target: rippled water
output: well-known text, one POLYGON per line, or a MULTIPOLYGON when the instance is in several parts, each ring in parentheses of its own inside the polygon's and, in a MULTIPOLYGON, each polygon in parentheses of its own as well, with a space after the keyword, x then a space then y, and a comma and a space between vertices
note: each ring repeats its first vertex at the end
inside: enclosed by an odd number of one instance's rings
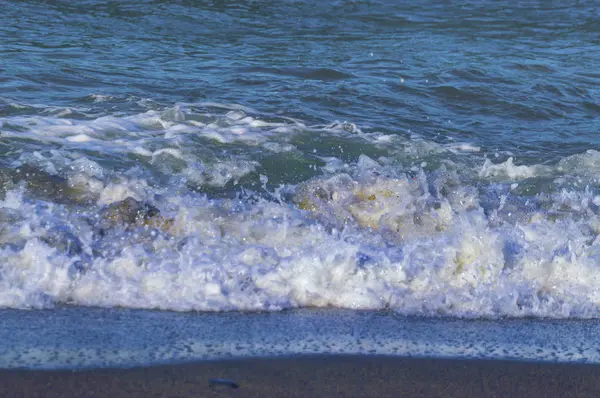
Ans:
POLYGON ((158 1, 82 2, 50 1, 0 2, 0 256, 0 307, 45 307, 62 304, 191 310, 277 310, 294 307, 389 308, 405 314, 481 316, 599 317, 600 248, 599 131, 600 95, 599 8, 594 2, 526 3, 491 1, 405 5, 390 1, 255 1, 227 2, 158 1))

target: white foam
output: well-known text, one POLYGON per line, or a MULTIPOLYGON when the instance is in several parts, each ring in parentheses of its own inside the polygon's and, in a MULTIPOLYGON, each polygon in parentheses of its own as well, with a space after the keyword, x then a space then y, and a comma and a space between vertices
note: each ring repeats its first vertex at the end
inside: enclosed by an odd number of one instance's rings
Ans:
POLYGON ((538 165, 528 166, 524 165, 520 166, 515 165, 512 157, 510 157, 503 163, 494 164, 487 158, 479 173, 479 176, 484 178, 495 177, 504 177, 513 180, 524 179, 542 175, 548 173, 549 168, 538 165))
POLYGON ((529 178, 553 176, 557 178, 565 176, 571 177, 574 176, 590 178, 596 178, 600 169, 600 152, 593 150, 589 150, 583 153, 569 156, 562 159, 555 165, 538 164, 524 165, 514 165, 514 157, 510 157, 504 162, 494 164, 487 158, 479 172, 479 176, 483 178, 495 178, 515 180, 520 180, 529 178))
MULTIPOLYGON (((39 239, 49 224, 68 224, 75 231, 90 231, 90 223, 53 210, 32 207, 16 192, 9 191, 0 208, 23 212, 17 235, 28 242, 22 249, 3 248, 3 294, 0 305, 14 307, 39 307, 55 302, 70 302, 83 305, 190 310, 275 310, 298 307, 335 307, 361 309, 393 308, 404 313, 441 313, 468 316, 596 316, 600 299, 596 269, 598 250, 586 225, 600 225, 595 215, 579 222, 574 218, 552 220, 543 215, 516 224, 493 225, 481 209, 454 204, 446 198, 434 198, 424 188, 429 182, 380 175, 381 165, 363 156, 356 164, 356 177, 340 174, 313 181, 298 188, 298 208, 284 203, 261 200, 253 204, 232 200, 215 201, 193 195, 168 195, 162 204, 164 216, 174 219, 168 235, 140 236, 126 234, 103 238, 115 254, 94 257, 88 271, 70 279, 67 270, 76 259, 60 254, 39 239)), ((130 197, 142 200, 151 196, 152 188, 141 179, 130 179, 100 187, 98 205, 108 204, 130 197)), ((573 204, 574 211, 585 211, 584 204, 593 202, 593 196, 562 192, 551 203, 573 204)), ((78 237, 88 249, 99 243, 91 232, 78 237)), ((506 203, 494 213, 497 217, 510 206, 506 203)))
POLYGON ((10 123, 25 130, 8 132, 10 139, 35 138, 62 148, 22 153, 10 167, 27 164, 67 179, 60 189, 74 188, 74 205, 29 194, 26 180, 9 186, 0 207, 0 216, 7 219, 0 232, 0 250, 5 261, 0 267, 0 307, 42 307, 64 302, 83 305, 190 310, 275 310, 300 307, 334 307, 364 309, 392 308, 403 313, 490 316, 596 317, 600 315, 597 265, 600 258, 600 220, 597 214, 598 192, 593 188, 571 186, 530 197, 516 197, 526 180, 540 177, 593 178, 600 164, 598 152, 592 151, 562 159, 557 165, 515 165, 513 158, 495 164, 487 159, 476 176, 469 173, 453 151, 473 151, 467 144, 449 147, 417 138, 410 140, 378 132, 366 133, 350 122, 308 127, 296 121, 266 121, 245 108, 223 106, 228 112, 198 114, 194 106, 217 107, 213 104, 180 104, 174 108, 121 117, 103 117, 91 120, 68 120, 51 117, 10 117, 10 123), (361 153, 350 161, 311 152, 310 157, 324 161, 315 178, 265 193, 276 178, 259 178, 261 194, 239 190, 235 199, 210 199, 191 190, 198 186, 231 187, 250 174, 265 173, 251 155, 232 155, 226 148, 242 146, 244 154, 267 149, 280 154, 299 150, 295 144, 298 134, 330 135, 380 149, 389 146, 386 156, 373 158, 361 153), (148 224, 146 228, 123 225, 99 228, 98 215, 102 207, 131 197, 160 209, 162 223, 148 224), (97 153, 127 165, 113 170, 92 159, 97 153), (75 238, 79 240, 77 253, 65 251, 75 238), (150 174, 158 173, 169 182, 161 183, 150 174), (58 229, 58 239, 46 237, 58 229), (426 174, 423 168, 438 168, 426 174))
POLYGON ((97 201, 97 205, 104 205, 123 200, 129 197, 139 200, 147 196, 148 188, 146 181, 137 179, 131 180, 122 180, 119 182, 111 182, 104 186, 99 193, 99 197, 97 201))
POLYGON ((92 98, 94 102, 99 103, 100 103, 112 100, 114 97, 108 95, 96 94, 91 94, 87 97, 92 98))
POLYGON ((479 152, 481 151, 481 147, 468 143, 458 143, 450 145, 449 146, 450 150, 460 152, 479 152))
POLYGON ((80 143, 92 141, 94 139, 93 138, 85 134, 78 134, 76 135, 67 137, 66 140, 72 142, 76 142, 80 143))

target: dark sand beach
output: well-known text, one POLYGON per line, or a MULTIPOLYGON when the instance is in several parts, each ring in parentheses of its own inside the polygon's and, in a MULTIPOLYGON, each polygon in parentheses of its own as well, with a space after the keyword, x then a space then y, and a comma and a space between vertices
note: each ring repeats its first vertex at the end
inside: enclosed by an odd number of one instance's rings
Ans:
POLYGON ((403 358, 368 356, 309 356, 304 357, 210 361, 188 364, 157 366, 145 368, 87 370, 83 371, 48 371, 0 370, 0 397, 152 397, 320 397, 495 397, 600 397, 600 366, 580 364, 560 364, 491 360, 470 360, 403 358), (230 385, 226 380, 234 381, 236 385, 230 385))

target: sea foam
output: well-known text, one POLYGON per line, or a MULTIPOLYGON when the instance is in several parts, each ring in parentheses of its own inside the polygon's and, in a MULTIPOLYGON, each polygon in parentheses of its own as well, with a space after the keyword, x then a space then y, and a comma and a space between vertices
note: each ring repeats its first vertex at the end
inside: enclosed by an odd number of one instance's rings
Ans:
POLYGON ((87 306, 144 308, 183 311, 273 311, 291 308, 324 307, 378 310, 387 308, 405 314, 446 315, 469 317, 530 316, 553 317, 598 317, 600 299, 597 268, 600 250, 599 192, 593 187, 598 153, 592 150, 563 159, 555 164, 521 165, 513 157, 494 163, 467 144, 445 146, 416 137, 409 138, 377 131, 363 131, 351 122, 309 127, 298 121, 259 115, 247 108, 224 106, 200 112, 195 104, 181 104, 173 108, 120 117, 110 116, 80 120, 43 116, 17 116, 3 119, 8 140, 36 139, 57 148, 17 152, 3 170, 3 198, 0 202, 1 307, 44 308, 64 303, 87 306), (344 144, 337 153, 330 148, 306 148, 306 136, 343 143, 361 141, 360 147, 344 144), (273 160, 298 164, 294 183, 277 176, 289 170, 269 164, 273 160), (109 206, 132 214, 113 222, 109 206), (264 157, 265 151, 283 159, 264 157))

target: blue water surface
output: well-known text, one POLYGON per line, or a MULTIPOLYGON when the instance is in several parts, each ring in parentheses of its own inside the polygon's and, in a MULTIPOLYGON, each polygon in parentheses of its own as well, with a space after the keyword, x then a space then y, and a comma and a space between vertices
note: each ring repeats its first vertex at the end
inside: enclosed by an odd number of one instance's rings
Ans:
MULTIPOLYGON (((115 97, 96 110, 104 114, 139 112, 126 100, 131 97, 150 98, 160 106, 203 100, 241 104, 266 112, 300 118, 305 121, 327 123, 338 120, 396 134, 418 134, 435 141, 466 140, 489 150, 509 150, 525 159, 550 160, 598 147, 600 61, 599 40, 600 12, 595 1, 537 2, 489 1, 422 1, 418 3, 390 1, 242 1, 0 1, 0 96, 7 101, 52 106, 74 106, 88 102, 90 93, 115 97)), ((3 103, 0 114, 12 114, 16 111, 3 103)))

